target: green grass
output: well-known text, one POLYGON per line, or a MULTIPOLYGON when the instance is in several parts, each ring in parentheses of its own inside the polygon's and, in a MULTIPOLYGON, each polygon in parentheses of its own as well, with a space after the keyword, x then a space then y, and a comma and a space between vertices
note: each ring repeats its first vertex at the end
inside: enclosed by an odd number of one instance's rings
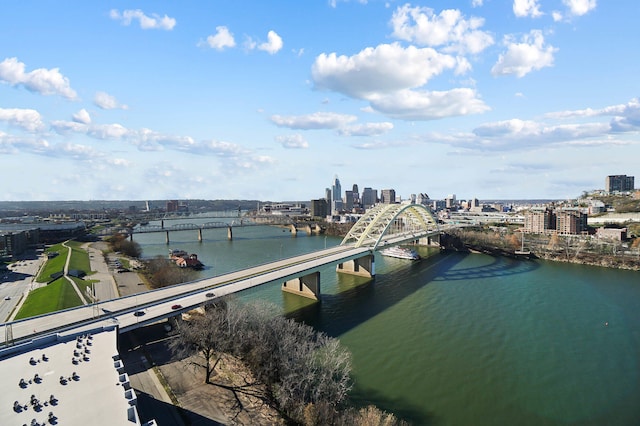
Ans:
POLYGON ((90 303, 93 301, 87 295, 87 287, 89 290, 90 293, 91 291, 92 283, 99 282, 99 280, 85 280, 78 278, 74 277, 70 277, 76 284, 79 290, 83 295, 88 302, 90 303))
POLYGON ((57 244, 46 249, 46 253, 58 252, 60 254, 54 258, 48 259, 37 278, 36 281, 41 283, 43 282, 47 282, 51 279, 50 275, 54 273, 63 271, 66 260, 68 253, 68 249, 61 244, 57 244))
POLYGON ((48 285, 34 290, 30 292, 15 319, 21 319, 69 308, 82 305, 81 301, 77 294, 71 285, 66 279, 61 277, 48 285))
POLYGON ((65 244, 72 249, 71 257, 69 265, 69 269, 81 270, 85 272, 87 275, 91 274, 90 263, 88 252, 80 247, 84 244, 76 241, 69 241, 65 244))

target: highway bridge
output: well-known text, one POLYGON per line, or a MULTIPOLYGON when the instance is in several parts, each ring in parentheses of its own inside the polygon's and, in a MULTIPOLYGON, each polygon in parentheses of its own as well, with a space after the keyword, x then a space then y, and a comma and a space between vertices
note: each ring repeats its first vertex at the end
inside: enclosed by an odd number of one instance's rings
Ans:
POLYGON ((277 261, 214 277, 168 287, 35 317, 2 324, 2 345, 10 345, 42 335, 86 328, 94 328, 102 323, 112 325, 117 322, 121 333, 206 305, 221 297, 261 285, 279 283, 283 290, 316 299, 321 295, 320 269, 329 265, 336 265, 337 272, 375 277, 375 262, 374 251, 385 246, 420 241, 425 244, 437 242, 441 231, 432 215, 424 206, 392 204, 374 208, 361 218, 338 246, 277 261))

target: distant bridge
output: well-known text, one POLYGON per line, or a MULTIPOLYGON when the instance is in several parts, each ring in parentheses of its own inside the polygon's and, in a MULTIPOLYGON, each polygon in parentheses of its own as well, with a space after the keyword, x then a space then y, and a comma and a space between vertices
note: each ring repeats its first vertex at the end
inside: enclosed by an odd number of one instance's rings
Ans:
POLYGON ((5 344, 10 344, 17 340, 28 338, 38 334, 90 326, 95 327, 97 323, 107 321, 118 323, 121 333, 210 303, 217 298, 269 283, 281 283, 282 290, 318 300, 320 293, 320 269, 333 264, 338 272, 370 277, 375 276, 375 262, 374 251, 379 247, 410 242, 437 243, 440 232, 437 222, 424 206, 395 204, 376 207, 358 221, 339 246, 261 265, 223 275, 75 308, 4 324, 5 344))

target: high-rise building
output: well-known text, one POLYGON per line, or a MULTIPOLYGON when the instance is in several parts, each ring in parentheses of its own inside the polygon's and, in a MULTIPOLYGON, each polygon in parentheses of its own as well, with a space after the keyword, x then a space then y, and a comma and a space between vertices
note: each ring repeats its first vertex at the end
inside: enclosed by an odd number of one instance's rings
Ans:
POLYGON ((563 209, 556 212, 556 229, 559 234, 579 234, 587 231, 587 214, 584 213, 577 209, 563 209))
POLYGON ((332 195, 331 199, 335 201, 338 200, 342 200, 341 191, 341 185, 337 175, 334 178, 334 182, 331 189, 332 191, 332 195))
POLYGON ((430 201, 429 196, 425 193, 419 193, 421 194, 417 194, 416 199, 416 201, 415 201, 417 204, 428 205, 430 201))
POLYGON ((551 230, 555 229, 555 224, 553 212, 549 209, 533 209, 525 213, 525 217, 524 232, 538 234, 543 234, 551 230))
POLYGON ((354 204, 354 192, 349 190, 348 189, 345 193, 344 205, 344 209, 349 212, 353 210, 354 204))
POLYGON ((610 193, 632 191, 634 190, 634 176, 618 175, 608 175, 605 180, 605 190, 610 193))
POLYGON ((328 204, 327 200, 322 198, 322 199, 311 200, 310 215, 313 217, 325 218, 328 214, 328 204))
POLYGON ((366 209, 371 207, 375 205, 377 201, 377 190, 375 190, 369 187, 365 187, 363 190, 361 200, 362 207, 366 209))
POLYGON ((381 192, 381 202, 385 204, 392 204, 396 202, 396 194, 394 189, 383 189, 381 192))
POLYGON ((178 201, 176 200, 171 200, 166 202, 166 211, 169 212, 177 212, 178 210, 178 201))
POLYGON ((354 205, 359 205, 360 203, 360 198, 358 186, 357 184, 354 184, 352 188, 353 195, 353 199, 354 205))
POLYGON ((449 195, 445 198, 446 208, 451 208, 455 207, 457 203, 455 194, 450 194, 452 195, 449 195))
POLYGON ((331 215, 338 214, 342 210, 342 206, 341 187, 340 182, 337 175, 335 175, 333 184, 331 188, 331 215))

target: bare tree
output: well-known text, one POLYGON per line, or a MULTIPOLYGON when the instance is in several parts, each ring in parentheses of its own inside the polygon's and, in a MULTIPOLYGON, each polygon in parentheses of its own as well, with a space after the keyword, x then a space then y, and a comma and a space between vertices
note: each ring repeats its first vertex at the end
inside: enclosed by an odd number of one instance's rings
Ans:
POLYGON ((206 311, 206 315, 192 315, 188 321, 181 322, 177 338, 171 340, 169 344, 171 351, 179 357, 189 359, 188 363, 193 366, 205 370, 205 383, 211 383, 211 377, 222 356, 228 349, 229 339, 226 315, 224 308, 220 307, 215 307, 206 311))
POLYGON ((204 316, 195 316, 180 327, 178 336, 170 344, 174 353, 181 356, 192 356, 191 364, 205 371, 205 382, 209 383, 217 365, 224 353, 232 355, 244 362, 251 372, 252 381, 239 389, 234 390, 259 395, 295 422, 303 422, 305 415, 305 407, 313 406, 316 418, 324 420, 320 424, 334 423, 329 418, 335 418, 346 403, 348 393, 351 388, 351 357, 349 352, 341 346, 338 340, 317 332, 311 327, 279 315, 276 306, 262 302, 243 304, 234 300, 229 300, 208 307, 204 316))

